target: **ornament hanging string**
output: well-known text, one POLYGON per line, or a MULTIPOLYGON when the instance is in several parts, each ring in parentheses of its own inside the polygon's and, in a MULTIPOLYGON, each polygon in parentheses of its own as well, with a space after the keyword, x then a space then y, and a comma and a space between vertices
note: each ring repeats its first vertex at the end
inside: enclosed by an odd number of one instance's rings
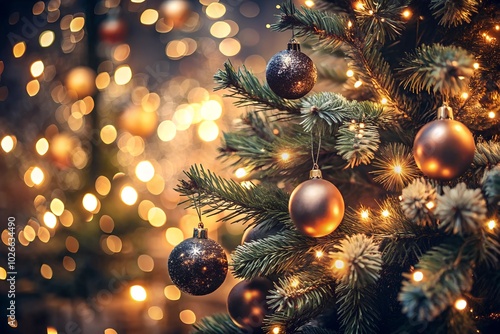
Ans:
POLYGON ((191 200, 198 216, 199 224, 198 223, 198 228, 203 229, 204 227, 204 225, 202 221, 201 202, 199 193, 197 193, 197 196, 191 196, 191 200))
POLYGON ((321 147, 321 135, 318 135, 318 146, 316 154, 315 155, 314 148, 314 128, 311 132, 311 154, 313 165, 313 169, 319 169, 319 165, 318 164, 321 147))

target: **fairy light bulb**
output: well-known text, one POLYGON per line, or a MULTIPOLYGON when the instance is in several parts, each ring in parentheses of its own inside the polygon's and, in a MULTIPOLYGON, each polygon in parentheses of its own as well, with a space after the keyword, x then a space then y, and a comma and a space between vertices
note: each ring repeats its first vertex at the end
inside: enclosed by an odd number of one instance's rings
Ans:
POLYGON ((394 173, 398 174, 402 174, 403 170, 401 165, 395 165, 393 168, 394 173))
POLYGON ((362 219, 366 219, 369 217, 369 213, 368 210, 362 210, 360 214, 360 215, 362 219))
POLYGON ((385 209, 381 212, 381 215, 386 218, 390 216, 390 214, 389 210, 385 209))
POLYGON ((275 334, 280 334, 281 330, 280 331, 280 327, 276 326, 272 329, 272 333, 275 334))
POLYGON ((283 152, 280 157, 281 157, 282 160, 286 162, 287 161, 290 159, 290 154, 287 152, 283 152))
POLYGON ((316 257, 319 258, 323 257, 324 253, 323 251, 319 250, 317 251, 316 252, 316 257))
POLYGON ((412 277, 415 282, 419 282, 423 280, 424 276, 422 272, 420 271, 415 271, 412 276, 412 277))
POLYGON ((431 210, 435 207, 435 203, 432 201, 427 202, 425 205, 427 208, 427 209, 431 210))
POLYGON ((488 113, 488 117, 491 119, 494 119, 496 116, 495 112, 491 111, 488 113))
POLYGON ((354 71, 350 69, 348 71, 347 69, 346 76, 349 77, 353 77, 354 75, 354 71))
POLYGON ((294 288, 298 287, 299 283, 300 282, 296 279, 293 279, 291 283, 289 284, 294 288))
POLYGON ((358 88, 362 85, 362 81, 359 80, 354 83, 354 88, 358 88))
POLYGON ((238 168, 235 172, 235 176, 240 179, 244 177, 248 174, 246 170, 245 169, 245 168, 240 167, 242 168, 238 168))
POLYGON ((412 12, 408 9, 405 9, 402 13, 403 18, 408 19, 412 16, 412 12))
POLYGON ((334 263, 334 267, 337 269, 343 269, 345 266, 345 264, 343 260, 337 259, 334 263))
POLYGON ((454 305, 457 310, 464 310, 467 306, 467 301, 465 299, 461 298, 457 300, 456 301, 454 305))
POLYGON ((491 230, 493 230, 496 226, 496 221, 492 219, 493 220, 488 221, 487 224, 488 228, 491 230))

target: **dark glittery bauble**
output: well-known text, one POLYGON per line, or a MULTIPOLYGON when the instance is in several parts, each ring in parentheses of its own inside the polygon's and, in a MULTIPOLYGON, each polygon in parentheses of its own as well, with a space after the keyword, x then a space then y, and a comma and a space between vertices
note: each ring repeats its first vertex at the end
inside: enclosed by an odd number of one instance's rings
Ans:
POLYGON ((229 315, 235 324, 239 327, 246 330, 250 333, 260 332, 260 327, 262 326, 263 320, 268 311, 266 300, 268 292, 273 287, 271 281, 265 278, 255 278, 251 280, 245 280, 238 283, 233 287, 228 296, 227 306, 229 315))
POLYGON ((259 240, 268 237, 277 233, 281 231, 282 230, 280 226, 278 225, 274 225, 270 228, 267 228, 265 224, 261 222, 261 224, 246 229, 242 237, 242 244, 257 240, 259 240))
POLYGON ((422 127, 415 137, 413 149, 413 153, 415 161, 420 170, 428 177, 438 180, 449 180, 459 176, 465 172, 470 166, 474 158, 475 146, 473 135, 467 127, 460 122, 450 119, 439 119, 431 122, 422 127))
POLYGON ((266 72, 266 79, 269 86, 274 93, 282 98, 291 99, 297 99, 302 97, 308 93, 315 85, 317 78, 317 71, 315 65, 309 57, 303 53, 297 50, 283 50, 273 56, 267 65, 266 72))
POLYGON ((345 207, 343 198, 339 190, 330 182, 323 179, 314 178, 303 182, 294 189, 289 200, 289 210, 290 216, 296 227, 302 234, 312 237, 321 237, 332 233, 338 226, 343 219, 345 207))
POLYGON ((228 261, 223 249, 218 243, 210 239, 198 238, 189 238, 177 245, 172 251, 168 260, 168 269, 170 277, 175 285, 184 292, 194 295, 205 295, 213 292, 224 282, 228 268, 228 261))

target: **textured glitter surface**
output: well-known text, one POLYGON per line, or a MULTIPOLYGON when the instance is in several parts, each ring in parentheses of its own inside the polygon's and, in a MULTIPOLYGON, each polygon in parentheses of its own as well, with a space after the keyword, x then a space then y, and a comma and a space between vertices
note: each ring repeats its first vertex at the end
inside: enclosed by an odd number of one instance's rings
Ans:
POLYGON ((194 295, 205 295, 214 291, 224 282, 228 268, 228 263, 226 255, 220 245, 216 242, 210 239, 189 238, 177 245, 172 251, 168 260, 168 268, 169 274, 174 284, 182 291, 194 295))
POLYGON ((315 65, 309 57, 300 51, 292 50, 283 50, 274 55, 269 62, 266 69, 266 79, 269 86, 274 93, 282 98, 291 99, 297 99, 305 95, 314 87, 317 79, 317 71, 315 65))

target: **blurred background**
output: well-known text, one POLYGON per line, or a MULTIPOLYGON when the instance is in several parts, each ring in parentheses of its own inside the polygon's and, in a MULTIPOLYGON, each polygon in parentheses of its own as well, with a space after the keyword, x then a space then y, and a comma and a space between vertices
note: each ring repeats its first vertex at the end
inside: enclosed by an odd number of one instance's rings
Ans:
MULTIPOLYGON (((188 333, 193 323, 207 315, 225 311, 228 292, 236 282, 229 273, 222 287, 208 296, 195 297, 182 293, 170 280, 167 268, 168 256, 174 246, 190 236, 199 219, 194 210, 188 209, 174 189, 190 164, 198 163, 223 176, 244 179, 245 169, 234 170, 218 158, 217 148, 223 132, 241 125, 240 115, 247 110, 234 108, 231 100, 222 98, 223 91, 214 92, 213 76, 228 58, 236 66, 245 65, 263 79, 267 60, 275 53, 285 48, 290 34, 271 32, 269 26, 277 13, 278 1, 216 0, 53 0, 37 1, 1 1, 0 20, 0 198, 1 221, 0 270, 1 333, 105 333, 188 333), (8 277, 15 269, 16 322, 10 325, 5 321, 11 287, 8 277), (11 233, 15 239, 15 262, 8 260, 11 233), (15 228, 9 230, 8 221, 15 221, 15 228)), ((214 216, 202 218, 211 239, 217 240, 228 254, 240 243, 244 227, 221 223, 214 216)), ((313 6, 312 1, 296 1, 297 5, 313 6)))

